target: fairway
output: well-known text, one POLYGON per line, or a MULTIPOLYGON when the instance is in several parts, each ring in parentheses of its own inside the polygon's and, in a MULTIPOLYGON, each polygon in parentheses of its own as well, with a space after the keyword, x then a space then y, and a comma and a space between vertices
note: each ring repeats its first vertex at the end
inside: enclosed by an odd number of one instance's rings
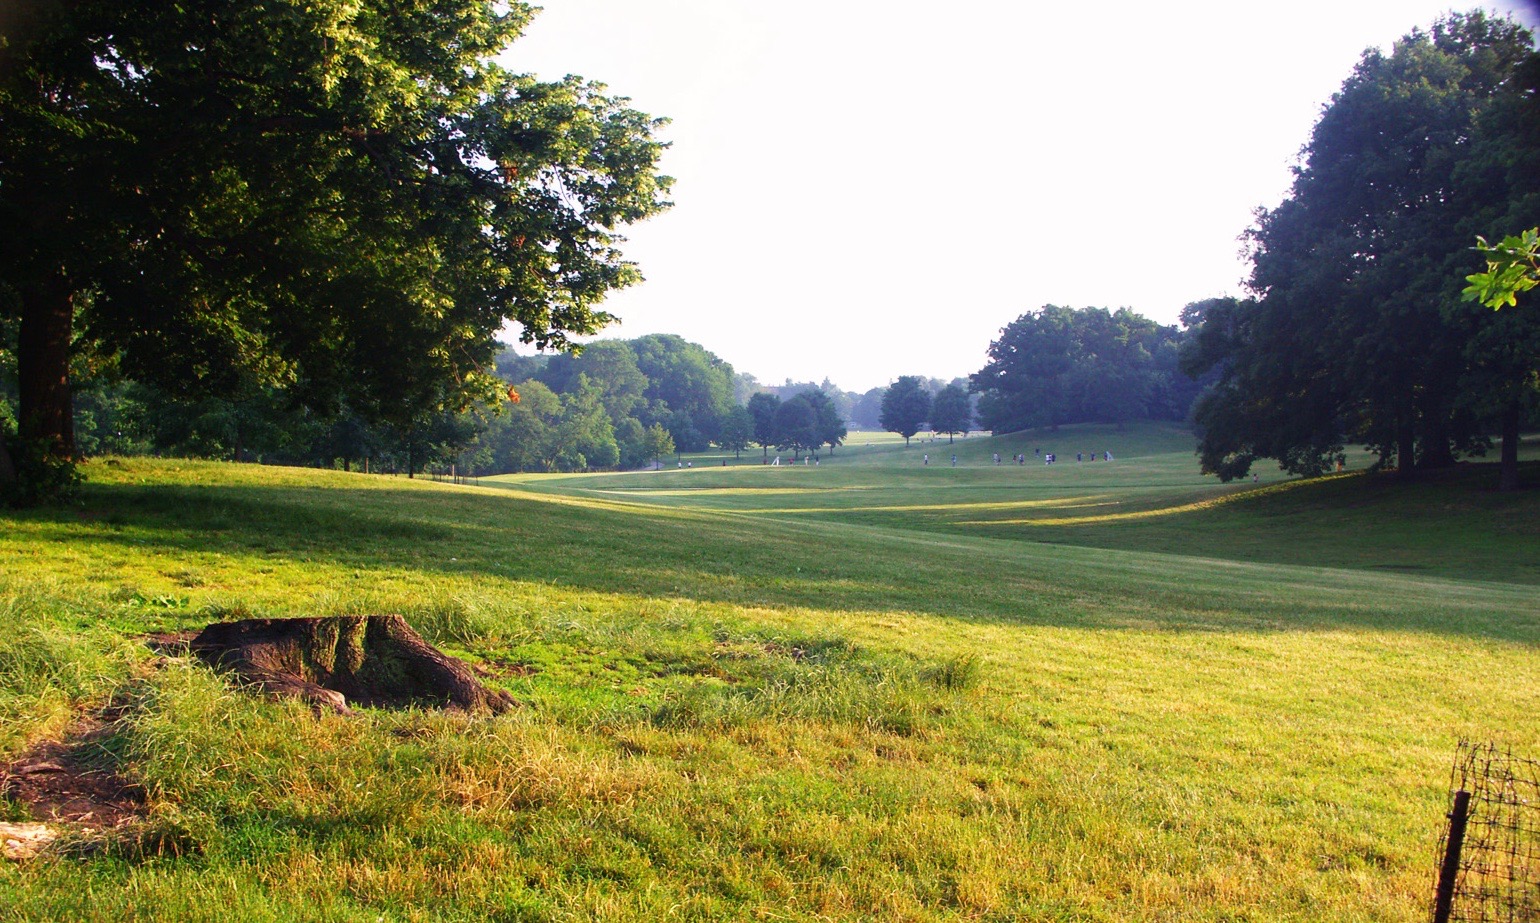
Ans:
MULTIPOLYGON (((144 829, 133 842, 0 868, 0 902, 16 919, 489 920, 1424 920, 1455 742, 1470 737, 1540 756, 1540 491, 1496 494, 1479 466, 1407 487, 1368 472, 1366 456, 1331 478, 1224 485, 1198 475, 1189 433, 1148 425, 928 442, 853 437, 817 464, 763 465, 759 456, 685 456, 692 466, 637 473, 505 476, 466 486, 333 472, 127 458, 90 464, 82 501, 69 508, 0 514, 0 757, 7 762, 94 712, 109 722, 90 757, 145 789, 144 829), (229 617, 399 611, 431 641, 471 661, 522 704, 511 717, 370 711, 350 719, 245 697, 187 657, 151 652, 142 637, 229 617), (1113 460, 1074 462, 1075 452, 1112 452, 1113 460)), ((23 806, 0 800, 0 820, 23 820, 23 806)))

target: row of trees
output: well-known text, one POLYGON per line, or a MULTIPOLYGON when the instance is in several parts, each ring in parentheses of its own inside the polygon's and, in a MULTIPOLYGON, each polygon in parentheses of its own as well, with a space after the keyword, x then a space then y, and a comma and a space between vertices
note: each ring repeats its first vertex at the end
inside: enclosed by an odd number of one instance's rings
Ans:
POLYGON ((763 447, 766 454, 771 446, 781 450, 792 450, 797 457, 803 451, 815 453, 825 444, 831 452, 844 441, 848 433, 844 420, 835 403, 823 389, 808 388, 784 400, 772 392, 760 392, 751 396, 745 408, 750 430, 742 445, 736 443, 724 446, 738 451, 750 441, 763 447))
POLYGON ((1189 371, 1219 379, 1195 409, 1203 468, 1226 479, 1244 475, 1258 457, 1274 458, 1288 471, 1305 474, 1327 470, 1348 442, 1368 445, 1403 474, 1450 465, 1461 455, 1483 452, 1490 432, 1501 433, 1501 485, 1518 486, 1517 437, 1540 409, 1540 313, 1531 305, 1497 312, 1461 299, 1462 283, 1481 260, 1470 246, 1479 234, 1495 239, 1533 225, 1540 208, 1540 62, 1531 33, 1508 20, 1477 12, 1451 15, 1398 41, 1389 52, 1367 51, 1314 127, 1286 200, 1261 212, 1248 237, 1252 252, 1251 298, 1209 300, 1189 309, 1197 333, 1184 360, 1189 371))
MULTIPOLYGON (((494 402, 479 402, 465 409, 421 416, 402 428, 342 408, 327 417, 290 403, 282 389, 263 385, 190 399, 123 377, 117 368, 78 370, 73 423, 80 453, 163 454, 406 472, 455 466, 463 473, 638 468, 680 451, 699 452, 713 445, 738 453, 752 444, 799 453, 840 446, 846 436, 846 420, 825 390, 810 386, 784 400, 772 391, 756 391, 744 406, 731 399, 736 377, 731 366, 700 346, 673 335, 652 335, 630 340, 595 341, 578 354, 526 355, 503 349, 489 373, 514 384, 494 402)), ((8 351, 0 350, 0 417, 15 407, 15 378, 8 351)))
POLYGON ((1101 308, 1078 309, 1049 305, 1012 321, 988 348, 989 363, 970 377, 971 388, 980 394, 978 413, 982 427, 998 433, 1083 422, 1124 423, 1139 419, 1186 420, 1190 406, 1203 386, 1182 372, 1179 357, 1188 334, 1177 327, 1161 325, 1126 308, 1111 311, 1101 308))
POLYGON ((555 354, 530 375, 561 395, 577 394, 583 378, 598 392, 599 400, 615 427, 624 427, 627 420, 636 420, 642 429, 657 425, 668 431, 680 451, 697 452, 719 442, 734 407, 734 368, 701 346, 674 335, 657 334, 626 341, 610 340, 592 343, 579 354, 555 354))
POLYGON ((973 402, 968 392, 960 382, 953 382, 935 390, 920 376, 902 376, 883 392, 879 412, 880 427, 903 436, 908 444, 911 437, 927 427, 934 432, 947 434, 950 442, 957 433, 966 434, 972 427, 974 415, 973 402))
MULTIPOLYGON (((730 400, 731 367, 697 345, 673 336, 651 336, 636 340, 596 342, 580 355, 522 356, 505 348, 488 374, 519 382, 492 401, 418 417, 405 427, 382 423, 344 407, 325 417, 288 401, 283 389, 259 386, 187 399, 142 382, 126 380, 115 369, 79 370, 73 419, 77 449, 80 453, 164 454, 284 463, 354 466, 413 473, 428 467, 457 465, 466 472, 557 471, 639 466, 681 450, 699 451, 710 441, 743 445, 751 433, 745 409, 730 400)), ((0 419, 15 406, 15 376, 0 349, 0 419)))
MULTIPOLYGON (((120 367, 79 362, 75 373, 73 435, 79 453, 162 454, 415 473, 454 466, 467 474, 641 467, 679 451, 699 452, 712 445, 738 453, 752 445, 797 453, 833 450, 847 439, 848 408, 869 399, 878 405, 871 427, 892 429, 908 438, 923 427, 951 434, 968 432, 973 420, 973 400, 959 379, 947 384, 913 375, 859 396, 829 383, 763 388, 699 345, 672 335, 651 335, 629 340, 596 341, 578 353, 523 355, 505 347, 487 373, 497 381, 516 383, 493 400, 416 416, 401 424, 382 421, 342 404, 326 415, 293 401, 284 388, 249 379, 236 388, 191 397, 126 377, 120 367), (745 385, 753 389, 743 404, 733 398, 745 385)), ((17 394, 12 330, 0 318, 0 425, 14 418, 17 394)))

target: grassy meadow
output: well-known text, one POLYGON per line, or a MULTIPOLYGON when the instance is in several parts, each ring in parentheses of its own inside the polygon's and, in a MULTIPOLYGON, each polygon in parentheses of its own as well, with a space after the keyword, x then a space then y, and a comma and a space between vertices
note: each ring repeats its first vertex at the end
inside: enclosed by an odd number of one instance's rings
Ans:
MULTIPOLYGON (((679 920, 1408 921, 1426 919, 1453 747, 1463 736, 1540 754, 1540 490, 1499 496, 1482 465, 1404 488, 1367 472, 1361 456, 1343 474, 1301 483, 1264 471, 1256 483, 1226 485, 1198 476, 1189 434, 1149 426, 912 443, 860 433, 817 465, 762 466, 758 454, 690 456, 692 467, 623 474, 505 476, 465 486, 369 475, 168 460, 93 461, 81 499, 69 507, 0 514, 0 763, 98 713, 109 723, 85 756, 145 787, 149 814, 133 836, 0 868, 0 917, 24 920, 486 921, 679 920), (189 658, 153 652, 143 638, 232 617, 399 611, 432 642, 477 664, 522 707, 498 719, 418 710, 317 717, 302 705, 249 698, 189 658), (1111 451, 1115 460, 1075 463, 1074 452, 1111 451)), ((22 805, 0 801, 0 821, 25 819, 22 805)))

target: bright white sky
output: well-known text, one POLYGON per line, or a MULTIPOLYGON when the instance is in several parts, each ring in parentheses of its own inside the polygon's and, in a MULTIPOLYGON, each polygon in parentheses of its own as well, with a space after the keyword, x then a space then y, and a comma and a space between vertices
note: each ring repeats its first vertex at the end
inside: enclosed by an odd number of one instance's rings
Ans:
POLYGON ((1367 46, 1384 46, 1449 9, 1448 0, 1296 0, 1280 3, 1115 0, 1094 5, 1014 0, 544 0, 544 11, 504 60, 511 69, 553 79, 572 72, 601 81, 645 112, 671 118, 664 171, 676 178, 672 210, 630 230, 626 251, 648 279, 605 303, 624 322, 606 336, 677 333, 767 383, 829 378, 846 390, 865 391, 906 373, 949 379, 980 369, 1000 328, 1040 305, 1126 307, 1169 324, 1188 301, 1241 292, 1247 270, 1238 239, 1256 206, 1275 206, 1288 187, 1289 169, 1320 112, 1367 46))

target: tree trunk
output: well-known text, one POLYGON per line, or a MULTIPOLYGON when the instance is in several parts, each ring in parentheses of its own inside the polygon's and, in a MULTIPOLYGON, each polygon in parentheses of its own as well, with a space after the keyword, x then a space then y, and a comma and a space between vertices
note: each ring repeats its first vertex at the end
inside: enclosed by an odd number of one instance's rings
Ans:
POLYGON ((1501 437, 1499 491, 1513 491, 1519 488, 1518 447, 1519 449, 1521 413, 1517 403, 1510 403, 1503 413, 1501 421, 1501 437))
POLYGON ((1457 463, 1450 446, 1448 427, 1442 420, 1436 423, 1429 423, 1423 442, 1423 450, 1420 467, 1427 469, 1445 469, 1453 467, 1457 463))
POLYGON ((350 704, 382 707, 439 706, 474 712, 504 713, 516 706, 508 692, 485 687, 467 665, 433 648, 398 615, 280 619, 256 619, 208 625, 189 645, 193 653, 214 667, 233 672, 269 695, 299 697, 319 708, 347 712, 350 704))
POLYGON ((0 490, 12 487, 16 484, 16 473, 14 464, 5 438, 4 429, 0 427, 0 490))
POLYGON ((38 285, 25 287, 21 292, 22 308, 17 357, 19 420, 19 435, 22 440, 39 442, 48 455, 69 459, 75 456, 72 404, 69 382, 69 349, 73 327, 74 293, 67 279, 59 272, 38 285))
POLYGON ((1415 454, 1415 429, 1409 424, 1404 424, 1398 429, 1397 438, 1398 477, 1402 480, 1410 480, 1414 476, 1415 454))

